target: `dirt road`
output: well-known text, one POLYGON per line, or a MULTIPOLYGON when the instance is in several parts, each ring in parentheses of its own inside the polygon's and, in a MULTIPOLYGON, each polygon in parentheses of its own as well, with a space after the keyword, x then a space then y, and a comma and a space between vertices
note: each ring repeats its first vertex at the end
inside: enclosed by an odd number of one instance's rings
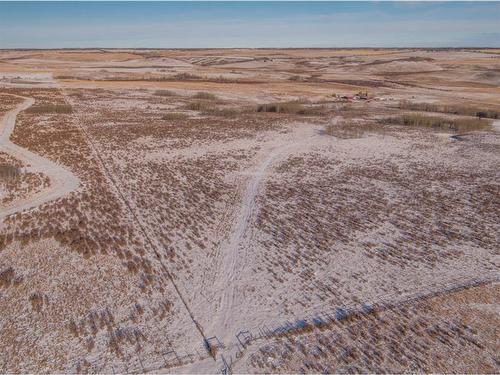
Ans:
POLYGON ((223 291, 217 311, 216 318, 211 328, 211 332, 215 334, 225 343, 230 343, 235 337, 236 329, 242 326, 241 322, 246 318, 235 314, 234 307, 245 302, 238 299, 240 294, 238 290, 245 282, 244 268, 250 265, 244 260, 252 243, 252 221, 256 216, 258 209, 256 199, 261 192, 265 182, 274 167, 291 155, 295 155, 310 150, 312 145, 318 142, 320 138, 316 129, 307 127, 295 132, 289 139, 280 144, 272 146, 256 164, 253 170, 249 171, 251 177, 246 184, 240 210, 228 239, 223 246, 221 253, 223 257, 219 275, 216 281, 216 290, 223 291))
POLYGON ((493 121, 493 129, 497 131, 500 131, 500 120, 497 120, 493 121))
POLYGON ((26 98, 22 97, 26 100, 15 109, 7 113, 0 122, 0 149, 23 162, 26 166, 26 171, 44 173, 50 180, 50 186, 40 192, 21 200, 16 200, 9 204, 4 206, 0 206, 0 221, 8 216, 24 210, 32 209, 46 203, 62 197, 77 189, 80 184, 79 179, 69 171, 50 160, 33 153, 11 142, 10 138, 15 126, 17 115, 22 111, 30 107, 35 101, 31 98, 26 98))

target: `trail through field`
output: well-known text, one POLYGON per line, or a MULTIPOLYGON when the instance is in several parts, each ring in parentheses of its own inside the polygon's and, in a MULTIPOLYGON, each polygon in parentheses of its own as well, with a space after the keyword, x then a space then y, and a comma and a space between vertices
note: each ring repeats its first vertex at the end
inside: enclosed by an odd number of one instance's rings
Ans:
POLYGON ((493 129, 500 132, 500 120, 496 120, 494 121, 493 122, 493 129))
POLYGON ((20 112, 28 108, 34 103, 34 99, 22 97, 25 101, 9 112, 0 120, 0 149, 23 162, 26 167, 26 171, 35 173, 38 172, 45 174, 50 180, 50 186, 40 192, 20 200, 16 200, 11 203, 4 206, 0 206, 0 221, 8 216, 28 209, 32 209, 46 203, 63 197, 78 188, 80 184, 79 179, 72 173, 50 160, 38 155, 15 144, 10 141, 10 137, 14 129, 17 116, 20 112))
POLYGON ((319 139, 317 131, 309 127, 294 132, 293 136, 278 145, 274 145, 257 163, 253 170, 249 172, 251 176, 246 185, 239 213, 228 239, 223 246, 221 252, 223 257, 219 275, 214 286, 215 290, 223 291, 211 331, 226 343, 235 338, 236 331, 241 325, 242 321, 245 321, 245 317, 238 316, 233 307, 245 302, 238 299, 239 293, 238 288, 244 283, 243 270, 251 265, 244 259, 250 248, 252 237, 252 221, 255 217, 258 210, 256 199, 261 192, 264 184, 274 167, 291 155, 310 150, 312 145, 319 139))

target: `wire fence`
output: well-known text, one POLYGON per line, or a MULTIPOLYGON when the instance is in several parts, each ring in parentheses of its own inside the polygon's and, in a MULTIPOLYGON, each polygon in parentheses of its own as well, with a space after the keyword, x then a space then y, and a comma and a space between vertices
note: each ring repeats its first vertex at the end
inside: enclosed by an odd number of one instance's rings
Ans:
MULTIPOLYGON (((452 279, 440 284, 431 284, 424 286, 423 290, 409 295, 403 295, 396 293, 390 293, 367 302, 348 306, 337 306, 319 305, 312 308, 317 312, 300 317, 276 318, 251 328, 243 327, 236 332, 234 341, 230 343, 222 343, 216 336, 208 337, 206 342, 201 341, 187 349, 183 347, 174 348, 170 340, 165 350, 147 353, 141 352, 129 353, 118 359, 108 360, 101 358, 93 360, 83 359, 72 366, 67 371, 74 373, 81 372, 94 374, 132 374, 153 372, 177 368, 208 359, 215 358, 218 372, 228 374, 232 372, 232 368, 241 358, 250 346, 276 338, 288 335, 298 335, 310 332, 317 329, 322 330, 338 326, 343 330, 363 324, 363 317, 387 310, 400 309, 411 306, 419 302, 443 295, 499 281, 499 275, 493 274, 478 278, 467 278, 463 277, 452 279), (212 348, 221 349, 220 354, 216 354, 219 350, 211 352, 212 348)), ((438 324, 448 324, 436 316, 432 318, 438 324)), ((371 343, 372 348, 377 346, 371 343)))
POLYGON ((116 359, 109 361, 98 359, 93 361, 85 360, 81 360, 68 370, 73 373, 106 374, 133 374, 153 372, 164 369, 165 370, 183 366, 207 359, 211 357, 204 348, 200 344, 200 347, 189 350, 184 349, 180 350, 166 349, 168 350, 146 353, 130 353, 124 356, 120 359, 116 359))
MULTIPOLYGON (((226 353, 225 357, 221 358, 222 366, 219 371, 224 374, 231 373, 231 366, 240 359, 245 350, 251 345, 257 342, 288 335, 307 333, 315 329, 323 329, 348 322, 351 317, 361 317, 388 310, 402 309, 418 302, 439 296, 499 281, 500 278, 496 275, 479 278, 459 278, 440 284, 432 284, 432 288, 398 299, 395 292, 385 296, 394 298, 382 298, 362 304, 338 307, 310 315, 304 318, 289 319, 285 321, 277 319, 251 329, 243 328, 236 335, 236 343, 229 347, 231 354, 226 353)), ((445 323, 439 317, 435 317, 437 323, 445 323)), ((358 325, 363 323, 359 321, 358 325)))

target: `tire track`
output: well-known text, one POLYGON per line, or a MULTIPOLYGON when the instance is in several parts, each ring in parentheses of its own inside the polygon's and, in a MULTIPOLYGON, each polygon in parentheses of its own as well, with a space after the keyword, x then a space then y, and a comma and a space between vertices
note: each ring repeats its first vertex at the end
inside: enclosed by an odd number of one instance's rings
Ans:
POLYGON ((262 187, 274 166, 291 156, 311 149, 318 134, 314 132, 306 134, 298 133, 291 142, 273 148, 264 160, 259 163, 246 187, 241 205, 241 210, 234 225, 229 238, 223 246, 221 253, 223 257, 219 277, 216 282, 215 289, 223 292, 218 307, 215 321, 212 326, 212 332, 224 341, 230 340, 235 333, 233 325, 235 320, 233 308, 237 303, 237 287, 239 283, 239 275, 241 268, 245 266, 245 255, 251 243, 251 237, 252 222, 257 210, 256 198, 260 194, 262 187))

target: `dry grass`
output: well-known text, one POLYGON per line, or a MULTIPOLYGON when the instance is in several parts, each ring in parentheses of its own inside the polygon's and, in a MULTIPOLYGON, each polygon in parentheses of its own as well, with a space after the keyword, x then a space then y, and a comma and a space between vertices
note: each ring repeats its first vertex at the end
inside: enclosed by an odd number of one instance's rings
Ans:
POLYGON ((479 298, 464 297, 468 291, 434 299, 420 300, 415 303, 397 306, 388 310, 354 315, 344 321, 331 319, 329 324, 315 325, 313 330, 293 334, 287 333, 263 345, 252 353, 247 360, 254 372, 265 373, 355 373, 457 372, 488 373, 494 372, 497 367, 495 359, 486 348, 494 346, 494 337, 487 332, 488 323, 495 324, 497 319, 481 314, 471 321, 467 316, 472 311, 455 301, 474 302, 479 298))
POLYGON ((189 73, 179 73, 172 76, 167 77, 159 80, 180 81, 198 81, 218 83, 237 83, 258 84, 263 82, 254 80, 246 80, 242 79, 232 78, 225 77, 221 75, 214 77, 201 76, 189 73))
POLYGON ((157 82, 180 81, 201 81, 205 79, 200 76, 194 74, 188 73, 179 73, 174 75, 166 76, 152 76, 148 75, 134 76, 112 76, 103 78, 102 80, 111 81, 146 81, 157 82))
POLYGON ((252 108, 248 107, 237 108, 233 107, 220 107, 215 104, 213 100, 203 99, 190 102, 184 105, 183 109, 201 112, 202 115, 209 116, 213 116, 231 118, 242 115, 244 113, 250 113, 253 111, 252 108))
POLYGON ((173 91, 169 90, 156 90, 153 95, 167 97, 171 97, 178 96, 178 94, 173 91))
POLYGON ((8 267, 1 270, 0 271, 0 288, 2 288, 11 286, 14 279, 15 275, 14 269, 12 267, 8 267))
POLYGON ((165 114, 162 118, 162 120, 170 120, 168 121, 183 120, 189 118, 189 117, 186 113, 176 112, 172 112, 165 114))
POLYGON ((41 104, 43 105, 38 105, 30 107, 25 111, 31 114, 71 114, 73 111, 71 105, 65 104, 41 104))
POLYGON ((288 78, 289 81, 298 82, 307 81, 306 77, 305 77, 298 75, 293 75, 288 78))
POLYGON ((248 108, 240 108, 228 107, 220 108, 216 107, 212 107, 203 111, 203 114, 221 117, 231 118, 239 116, 245 113, 249 113, 252 111, 248 108))
POLYGON ((58 75, 54 76, 54 79, 69 80, 77 79, 81 79, 82 78, 72 75, 58 75))
POLYGON ((196 101, 190 102, 185 105, 184 109, 188 110, 197 111, 206 111, 208 112, 217 108, 215 104, 210 101, 204 100, 198 100, 196 101))
POLYGON ((308 115, 312 116, 317 115, 324 115, 327 111, 326 107, 322 105, 306 105, 300 101, 290 101, 292 102, 287 102, 269 103, 258 105, 256 109, 257 112, 278 113, 282 113, 302 115, 308 115))
POLYGON ((216 95, 208 92, 197 92, 193 97, 193 98, 203 100, 216 100, 218 99, 216 95))
MULTIPOLYGON (((429 150, 415 150, 419 155, 407 163, 367 155, 361 159, 351 158, 346 164, 344 155, 330 157, 317 153, 291 157, 276 168, 274 176, 266 182, 264 193, 257 201, 261 208, 256 216, 256 228, 263 233, 258 241, 266 251, 256 256, 254 272, 273 276, 270 282, 275 285, 285 284, 294 304, 301 299, 300 294, 307 290, 309 294, 301 302, 305 308, 312 303, 310 299, 317 298, 318 303, 330 302, 348 304, 364 292, 354 292, 357 283, 363 291, 363 284, 395 266, 408 270, 421 267, 439 267, 442 262, 453 261, 462 256, 456 249, 460 243, 492 250, 496 248, 495 230, 497 205, 489 203, 499 189, 487 180, 494 171, 492 164, 465 169, 462 165, 445 166, 443 162, 439 168, 421 157, 429 150), (333 287, 328 275, 317 277, 314 270, 323 269, 333 262, 337 254, 330 249, 342 249, 347 252, 360 255, 368 262, 379 262, 382 267, 345 278, 352 288, 350 293, 342 295, 342 290, 333 287), (390 223, 395 233, 381 243, 371 240, 359 240, 358 233, 384 233, 386 223, 390 223)), ((385 275, 387 282, 392 283, 388 288, 409 287, 395 282, 396 277, 385 275)), ((340 150, 369 143, 361 142, 338 144, 340 150)), ((278 304, 285 306, 289 301, 287 295, 278 304)), ((464 161, 466 157, 456 159, 457 163, 464 161)))
MULTIPOLYGON (((235 292, 251 277, 251 282, 237 301, 241 311, 254 304, 257 313, 242 325, 260 323, 259 311, 285 318, 312 314, 324 306, 348 306, 390 293, 405 292, 424 281, 449 277, 440 270, 468 269, 470 254, 488 254, 496 250, 495 236, 498 186, 492 182, 494 158, 480 157, 487 165, 462 160, 485 150, 469 152, 474 140, 493 148, 490 134, 478 133, 463 142, 437 142, 430 131, 377 124, 355 119, 404 114, 389 111, 390 101, 357 102, 338 104, 326 96, 330 91, 359 90, 351 87, 286 80, 298 59, 286 59, 283 71, 274 71, 279 62, 261 68, 241 68, 229 60, 228 77, 257 77, 268 82, 263 88, 205 84, 207 72, 225 72, 224 68, 199 69, 195 75, 177 75, 169 68, 162 72, 165 79, 190 80, 197 82, 160 83, 77 83, 67 91, 76 116, 20 113, 14 134, 16 142, 73 170, 83 182, 80 189, 63 199, 8 219, 0 235, 1 264, 0 283, 12 285, 16 275, 25 275, 27 283, 16 289, 2 290, 4 336, 0 368, 5 372, 77 372, 85 359, 93 364, 83 364, 82 372, 147 372, 137 363, 137 352, 147 368, 151 362, 149 354, 172 349, 189 353, 199 339, 192 340, 184 331, 193 330, 139 228, 143 226, 178 283, 202 328, 209 321, 220 293, 211 281, 218 277, 223 242, 232 229, 253 167, 266 157, 265 153, 295 139, 295 128, 327 122, 326 117, 298 117, 318 107, 347 119, 324 131, 333 136, 345 138, 361 137, 369 126, 396 133, 394 137, 340 141, 314 135, 309 156, 300 141, 295 157, 278 165, 280 158, 273 159, 259 185, 256 207, 248 224, 252 237, 252 252, 238 261, 253 269, 235 281, 235 292), (271 103, 259 112, 254 101, 274 95, 323 97, 325 102, 272 103, 292 99, 263 99, 271 103), (55 277, 72 287, 65 295, 49 282, 55 277), (102 159, 119 187, 115 189, 97 161, 102 159), (196 94, 197 90, 217 93, 219 100, 196 94), (46 253, 54 253, 62 262, 43 261, 46 253), (53 317, 47 324, 33 325, 33 319, 53 317), (92 154, 85 140, 95 141, 98 154, 92 154), (440 158, 446 169, 427 160, 440 158), (223 94, 240 98, 220 102, 223 94), (159 88, 175 89, 181 96, 169 98, 173 92, 159 88), (42 314, 30 314, 30 304, 42 314), (39 365, 31 358, 40 353, 39 365), (11 329, 9 320, 20 323, 11 329), (6 253, 13 261, 5 261, 6 253)), ((440 353, 440 338, 455 343, 461 335, 443 325, 446 335, 435 336, 434 318, 425 319, 414 336, 406 336, 398 330, 414 327, 403 313, 386 316, 392 326, 376 318, 350 332, 341 328, 338 336, 326 337, 327 327, 313 330, 311 340, 297 340, 290 358, 275 352, 286 366, 266 367, 268 356, 262 358, 266 372, 344 372, 355 368, 334 367, 336 358, 350 365, 366 361, 378 367, 362 367, 356 372, 403 372, 407 367, 391 367, 383 362, 417 355, 424 365, 411 370, 427 372, 447 369, 423 366, 433 362, 434 347, 440 353), (313 368, 309 363, 285 364, 304 349, 304 359, 316 366, 333 362, 332 368, 313 368), (415 350, 416 344, 430 347, 415 350)), ((27 96, 37 95, 36 104, 64 103, 65 98, 47 90, 18 91, 27 96)), ((126 79, 144 75, 149 80, 163 79, 160 74, 141 71, 111 73, 126 79)), ((330 58, 306 67, 303 78, 323 70, 330 58)), ((374 90, 374 96, 403 95, 396 86, 389 91, 374 90)), ((458 345, 451 346, 463 358, 477 358, 458 345)), ((473 276, 484 268, 478 255, 477 267, 466 271, 473 276)), ((235 308, 234 321, 246 319, 235 308)), ((164 51, 156 55, 164 57, 178 52, 164 51)), ((350 56, 337 64, 351 64, 350 56)), ((236 81, 221 76, 221 82, 236 81)), ((301 334, 308 335, 310 323, 301 334)), ((222 51, 199 54, 227 54, 222 51)))
MULTIPOLYGON (((111 189, 74 120, 75 117, 61 114, 46 116, 24 112, 18 116, 12 139, 21 146, 58 162, 74 171, 83 183, 82 188, 66 197, 42 206, 35 210, 8 217, 3 221, 0 236, 0 251, 3 257, 0 266, 0 278, 2 297, 0 326, 7 327, 4 323, 13 320, 14 313, 22 326, 28 327, 26 334, 31 335, 31 310, 54 317, 55 324, 42 327, 42 336, 49 330, 64 333, 68 322, 74 321, 71 330, 79 335, 71 342, 69 353, 62 353, 58 363, 39 364, 39 369, 54 372, 78 362, 80 353, 103 352, 108 349, 107 343, 116 336, 116 350, 127 355, 139 345, 143 351, 149 353, 149 345, 156 345, 156 333, 163 326, 159 347, 166 351, 165 337, 179 328, 172 329, 169 321, 175 313, 168 307, 174 304, 173 293, 169 284, 160 279, 157 263, 133 225, 125 219, 124 206, 111 189), (65 264, 75 264, 80 261, 105 267, 111 259, 119 272, 106 271, 111 279, 124 276, 135 284, 125 289, 115 288, 112 295, 92 290, 92 300, 86 299, 87 292, 81 292, 81 298, 73 300, 73 295, 64 295, 60 301, 75 308, 62 315, 54 314, 50 309, 61 304, 44 286, 45 279, 40 283, 30 278, 29 288, 21 288, 5 294, 3 288, 13 286, 23 277, 23 270, 37 264, 38 269, 51 263, 37 262, 38 252, 27 250, 34 258, 23 259, 24 269, 4 255, 12 253, 11 246, 30 249, 40 241, 50 241, 50 252, 63 248, 70 257, 65 264), (143 293, 148 295, 148 302, 143 305, 142 314, 136 313, 136 298, 143 293), (105 325, 109 314, 101 314, 100 308, 117 316, 116 325, 105 325), (120 308, 107 307, 110 296, 115 300, 124 301, 120 308), (131 343, 122 329, 131 329, 131 343), (144 322, 153 320, 155 328, 151 330, 144 322), (147 335, 148 343, 135 339, 147 335), (25 312, 20 314, 18 308, 21 303, 25 312)), ((29 372, 28 367, 34 368, 36 361, 26 354, 28 350, 41 352, 43 356, 55 358, 58 345, 50 337, 41 349, 32 349, 33 343, 5 329, 1 330, 0 351, 4 360, 0 365, 4 373, 19 365, 19 371, 29 372), (29 365, 15 363, 18 350, 30 360, 29 365), (19 349, 9 344, 15 339, 20 341, 19 349)), ((127 124, 130 118, 118 112, 112 112, 107 101, 102 104, 103 112, 97 112, 100 103, 95 98, 103 92, 90 90, 88 106, 83 107, 86 97, 81 91, 71 96, 75 112, 85 114, 85 125, 92 131, 92 120, 102 126, 103 121, 111 119, 127 124)), ((64 103, 64 99, 58 90, 40 89, 10 89, 17 95, 34 97, 39 104, 64 103)), ((69 280, 64 278, 64 266, 61 279, 91 287, 92 265, 84 277, 72 275, 69 280)), ((161 114, 149 120, 160 125, 162 132, 173 125, 160 121, 161 114)), ((143 92, 144 98, 156 101, 150 92, 143 92)), ((0 164, 16 165, 3 156, 0 164)), ((123 135, 114 126, 109 134, 123 135)), ((97 131, 105 143, 107 133, 97 131)), ((137 112, 135 108, 129 111, 131 117, 137 112)), ((180 345, 169 341, 175 350, 180 345)), ((131 364, 126 358, 119 363, 131 364)), ((97 362, 103 373, 102 362, 97 362)), ((10 191, 2 187, 2 193, 10 191)))
POLYGON ((475 116, 479 118, 489 118, 496 119, 500 118, 500 111, 491 109, 479 108, 471 106, 456 104, 458 105, 443 105, 431 103, 426 103, 424 102, 418 103, 407 101, 403 101, 399 103, 399 108, 403 109, 430 112, 439 112, 460 115, 475 116))
POLYGON ((420 114, 404 114, 404 115, 382 119, 381 122, 385 123, 417 127, 424 127, 442 130, 450 130, 456 132, 465 132, 477 130, 484 130, 491 127, 491 121, 480 119, 458 119, 436 116, 428 116, 420 114))
POLYGON ((14 179, 18 177, 21 173, 21 169, 15 166, 6 164, 0 164, 0 182, 5 180, 14 179))
POLYGON ((8 204, 15 200, 24 198, 41 191, 50 185, 50 181, 48 177, 40 173, 20 173, 10 178, 5 178, 7 179, 0 178, 0 182, 4 190, 4 194, 0 199, 0 204, 8 204))
POLYGON ((255 108, 252 106, 232 106, 228 103, 225 103, 212 93, 204 92, 199 92, 193 96, 196 100, 186 103, 181 109, 200 112, 203 116, 215 116, 219 117, 232 118, 246 114, 255 113, 255 108))
POLYGON ((331 136, 339 138, 347 139, 352 138, 360 138, 369 132, 379 132, 384 130, 381 126, 377 126, 377 124, 364 122, 354 121, 344 121, 339 122, 335 124, 329 124, 325 125, 324 130, 324 134, 331 136))
POLYGON ((201 80, 204 78, 202 77, 194 74, 188 73, 179 73, 172 76, 166 78, 167 80, 186 81, 196 81, 201 80))

